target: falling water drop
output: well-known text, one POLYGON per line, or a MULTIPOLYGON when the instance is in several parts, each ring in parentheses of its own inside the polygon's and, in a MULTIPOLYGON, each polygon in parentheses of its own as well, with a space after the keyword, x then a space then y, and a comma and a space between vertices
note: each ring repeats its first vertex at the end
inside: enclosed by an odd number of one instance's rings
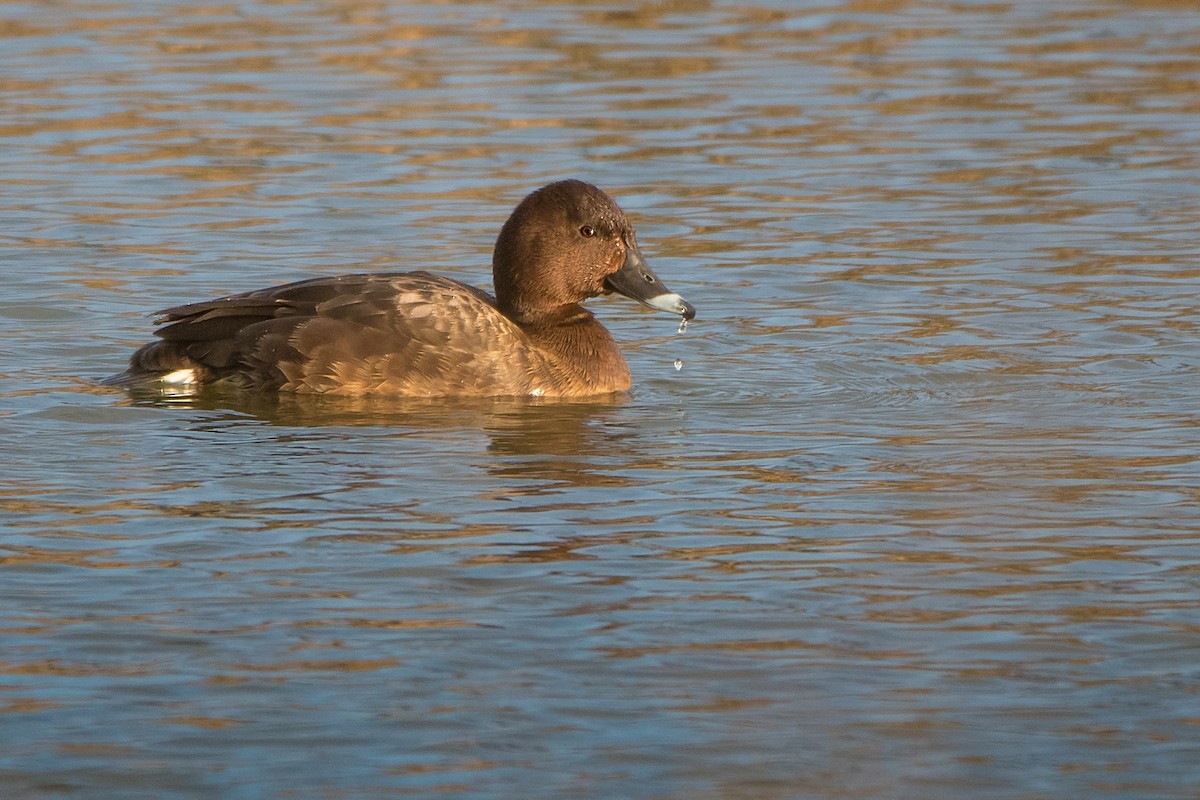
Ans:
POLYGON ((678 333, 681 334, 685 332, 687 328, 688 324, 688 320, 685 318, 681 320, 678 330, 678 333))
POLYGON ((676 359, 674 362, 674 367, 676 371, 680 371, 682 369, 683 363, 681 359, 676 359))

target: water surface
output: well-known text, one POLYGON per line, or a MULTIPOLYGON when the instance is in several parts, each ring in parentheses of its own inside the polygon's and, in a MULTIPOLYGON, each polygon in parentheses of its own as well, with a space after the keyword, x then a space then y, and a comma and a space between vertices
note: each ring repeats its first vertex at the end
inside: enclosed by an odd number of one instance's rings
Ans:
POLYGON ((930 2, 384 3, 250 1, 241 4, 0 2, 0 443, 0 794, 6 797, 170 797, 1037 798, 1193 798, 1200 781, 1200 402, 1196 312, 1200 301, 1200 10, 1187 1, 930 2), (491 243, 508 211, 531 188, 571 175, 610 189, 634 220, 650 264, 700 311, 689 329, 615 298, 591 304, 626 348, 637 389, 618 403, 438 404, 271 399, 146 405, 100 385, 148 335, 154 309, 337 271, 427 268, 486 286, 491 243))

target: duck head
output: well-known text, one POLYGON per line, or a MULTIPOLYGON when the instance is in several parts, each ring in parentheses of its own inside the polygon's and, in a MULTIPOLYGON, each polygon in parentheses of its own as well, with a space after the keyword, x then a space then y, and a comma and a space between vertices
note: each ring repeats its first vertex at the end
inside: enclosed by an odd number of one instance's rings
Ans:
POLYGON ((530 194, 518 205, 500 232, 493 255, 493 276, 499 310, 523 325, 560 318, 587 298, 615 292, 635 300, 648 307, 680 315, 687 321, 695 317, 695 308, 676 293, 671 292, 646 263, 638 247, 634 230, 617 204, 601 190, 580 180, 554 182, 530 194))

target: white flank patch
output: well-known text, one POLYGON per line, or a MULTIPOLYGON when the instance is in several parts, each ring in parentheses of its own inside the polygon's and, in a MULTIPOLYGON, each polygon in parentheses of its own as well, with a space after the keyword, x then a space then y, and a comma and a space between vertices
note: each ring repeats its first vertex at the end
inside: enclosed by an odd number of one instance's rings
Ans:
POLYGON ((181 386, 192 385, 196 383, 196 377, 194 369, 190 368, 182 368, 166 374, 159 379, 161 384, 173 386, 181 386))
POLYGON ((167 398, 174 398, 189 397, 197 393, 198 383, 194 369, 184 368, 162 375, 158 380, 160 395, 167 398))

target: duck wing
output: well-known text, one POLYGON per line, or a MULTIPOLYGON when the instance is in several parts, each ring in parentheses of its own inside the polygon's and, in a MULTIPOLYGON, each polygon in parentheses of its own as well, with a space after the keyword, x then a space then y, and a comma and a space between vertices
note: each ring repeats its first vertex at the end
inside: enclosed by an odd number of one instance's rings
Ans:
POLYGON ((159 341, 146 346, 132 356, 130 373, 146 375, 193 368, 200 383, 224 380, 252 389, 344 394, 382 393, 420 396, 529 393, 532 373, 543 366, 540 354, 529 347, 524 333, 498 310, 491 295, 453 279, 422 272, 322 277, 160 311, 159 341))

